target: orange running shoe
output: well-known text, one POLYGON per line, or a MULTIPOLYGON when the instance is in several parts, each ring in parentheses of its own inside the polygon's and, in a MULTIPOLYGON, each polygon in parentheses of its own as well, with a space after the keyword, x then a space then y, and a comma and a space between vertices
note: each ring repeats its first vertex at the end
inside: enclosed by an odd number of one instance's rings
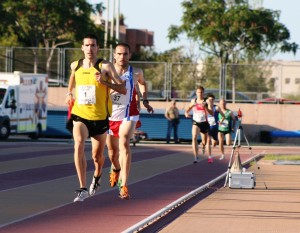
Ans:
POLYGON ((115 187, 117 183, 119 178, 120 170, 112 170, 110 174, 110 185, 111 187, 115 187))
POLYGON ((129 195, 127 186, 122 186, 120 190, 119 197, 122 199, 126 199, 127 201, 130 197, 130 195, 129 195))

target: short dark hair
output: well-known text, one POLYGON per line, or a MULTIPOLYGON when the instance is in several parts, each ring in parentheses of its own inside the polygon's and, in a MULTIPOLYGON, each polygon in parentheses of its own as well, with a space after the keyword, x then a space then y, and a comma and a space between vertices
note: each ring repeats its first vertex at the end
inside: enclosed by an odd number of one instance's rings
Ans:
POLYGON ((83 38, 82 42, 84 43, 84 39, 95 39, 96 41, 97 46, 99 41, 98 38, 95 34, 86 34, 83 38))
POLYGON ((127 47, 129 51, 129 53, 131 49, 129 44, 122 42, 117 44, 116 44, 115 48, 117 48, 119 46, 127 47))
POLYGON ((205 89, 203 86, 202 86, 197 86, 196 90, 201 89, 204 93, 205 89))
POLYGON ((207 93, 206 98, 210 98, 210 97, 214 99, 215 99, 215 97, 213 93, 207 93))

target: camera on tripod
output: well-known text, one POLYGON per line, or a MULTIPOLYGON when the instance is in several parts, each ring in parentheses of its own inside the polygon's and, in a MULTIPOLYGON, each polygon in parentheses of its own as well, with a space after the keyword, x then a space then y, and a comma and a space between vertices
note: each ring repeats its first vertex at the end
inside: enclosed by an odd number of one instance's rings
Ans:
MULTIPOLYGON (((241 137, 243 136, 247 144, 247 146, 250 151, 252 158, 255 162, 258 170, 260 169, 257 163, 256 158, 253 153, 251 147, 245 134, 241 123, 242 119, 242 113, 240 109, 241 108, 239 108, 237 116, 239 124, 236 133, 234 140, 230 157, 229 161, 228 168, 225 180, 224 187, 226 187, 229 179, 229 187, 232 188, 254 188, 256 184, 256 178, 254 172, 245 172, 243 168, 242 167, 241 161, 239 155, 239 149, 241 146, 241 137), (232 162, 234 154, 235 154, 236 154, 235 166, 233 167, 238 169, 231 169, 232 167, 232 162), (236 148, 237 149, 236 153, 235 152, 236 148)), ((267 185, 264 181, 265 188, 267 189, 267 185)))

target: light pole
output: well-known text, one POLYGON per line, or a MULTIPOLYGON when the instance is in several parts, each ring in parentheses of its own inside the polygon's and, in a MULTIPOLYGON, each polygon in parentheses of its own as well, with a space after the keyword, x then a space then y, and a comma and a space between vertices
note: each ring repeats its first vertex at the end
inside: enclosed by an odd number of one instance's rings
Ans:
POLYGON ((110 0, 108 0, 106 1, 107 5, 107 10, 106 14, 105 27, 104 43, 104 48, 107 48, 108 34, 108 29, 109 13, 110 10, 109 3, 110 0))
MULTIPOLYGON (((114 25, 115 9, 115 0, 112 0, 113 3, 112 8, 112 15, 110 27, 110 38, 111 42, 113 40, 114 30, 114 25)), ((113 62, 113 56, 112 45, 110 45, 110 61, 113 62)))
POLYGON ((120 30, 120 0, 117 0, 116 5, 117 12, 116 15, 116 40, 119 40, 120 30))
MULTIPOLYGON (((115 33, 115 39, 118 40, 119 40, 120 31, 120 27, 119 23, 120 19, 120 0, 117 0, 117 2, 114 0, 108 0, 106 1, 107 7, 106 18, 105 23, 105 27, 104 44, 104 48, 107 48, 108 46, 108 33, 109 29, 110 29, 109 37, 110 40, 112 41, 114 38, 114 31, 115 33), (115 14, 116 16, 116 29, 115 26, 115 22, 114 24, 115 18, 115 14), (110 10, 110 7, 110 1, 112 1, 112 6, 110 10), (110 17, 110 11, 112 11, 111 18, 110 17), (110 22, 110 28, 109 28, 109 20, 110 22)), ((110 45, 110 59, 112 62, 112 45, 110 45)))

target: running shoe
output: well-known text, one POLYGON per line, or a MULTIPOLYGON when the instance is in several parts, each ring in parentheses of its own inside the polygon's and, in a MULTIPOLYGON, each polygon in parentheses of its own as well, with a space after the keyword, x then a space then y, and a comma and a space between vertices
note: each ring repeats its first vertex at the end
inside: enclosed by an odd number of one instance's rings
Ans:
POLYGON ((112 170, 110 173, 110 185, 111 187, 115 187, 118 182, 119 177, 120 173, 120 170, 116 171, 112 170))
POLYGON ((212 157, 208 157, 208 163, 213 163, 213 158, 212 157))
POLYGON ((81 190, 76 190, 75 193, 77 193, 77 196, 74 200, 74 202, 78 202, 81 201, 79 202, 85 201, 83 200, 89 197, 89 196, 88 192, 86 190, 80 189, 81 190))
POLYGON ((194 162, 194 164, 198 162, 198 158, 197 156, 194 160, 193 164, 194 162))
POLYGON ((126 199, 127 201, 130 197, 127 186, 122 186, 120 190, 119 197, 122 199, 126 199))
POLYGON ((101 177, 97 183, 94 176, 93 179, 89 189, 89 195, 92 196, 96 193, 97 190, 99 190, 100 186, 101 177))
POLYGON ((225 157, 223 153, 220 158, 219 159, 219 160, 223 160, 225 157))

